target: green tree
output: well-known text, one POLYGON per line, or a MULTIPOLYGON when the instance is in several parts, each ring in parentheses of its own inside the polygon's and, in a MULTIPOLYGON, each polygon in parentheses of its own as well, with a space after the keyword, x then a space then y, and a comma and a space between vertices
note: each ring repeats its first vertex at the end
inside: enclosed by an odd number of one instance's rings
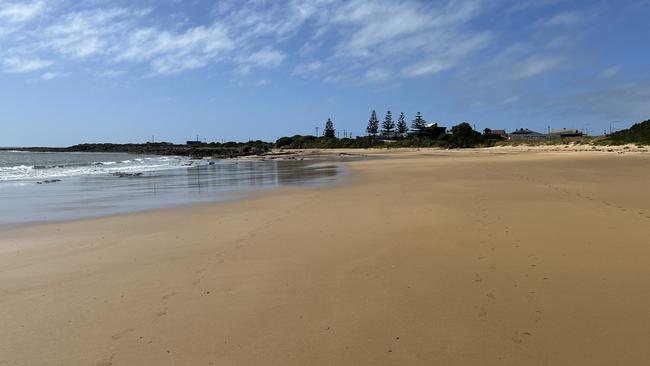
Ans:
POLYGON ((331 118, 328 118, 328 119, 325 124, 324 135, 327 138, 335 138, 335 130, 331 118))
POLYGON ((415 118, 412 122, 412 129, 418 131, 422 131, 426 126, 426 122, 422 117, 421 113, 417 111, 415 118))
POLYGON ((452 127, 452 131, 451 135, 449 139, 449 143, 450 147, 461 148, 465 148, 474 147, 478 145, 482 142, 482 137, 480 133, 473 130, 472 126, 468 122, 464 122, 452 127))
POLYGON ((367 131, 369 135, 375 136, 378 132, 379 126, 379 122, 377 118, 375 110, 373 110, 369 121, 367 127, 367 131))
POLYGON ((395 126, 395 125, 392 119, 392 114, 390 110, 386 113, 384 120, 382 124, 382 133, 387 136, 389 136, 392 131, 394 130, 395 126))
POLYGON ((408 127, 405 121, 405 116, 403 112, 401 112, 399 117, 398 119, 397 128, 397 132, 401 134, 405 134, 408 130, 408 127))

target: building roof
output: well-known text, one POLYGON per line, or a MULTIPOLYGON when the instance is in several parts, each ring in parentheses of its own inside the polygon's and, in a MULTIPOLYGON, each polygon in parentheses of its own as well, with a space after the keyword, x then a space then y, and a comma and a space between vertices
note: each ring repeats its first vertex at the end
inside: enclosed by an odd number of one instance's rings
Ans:
POLYGON ((525 129, 521 128, 519 129, 514 130, 516 131, 511 132, 511 134, 520 135, 528 135, 532 134, 541 135, 541 133, 530 130, 527 128, 525 129))
POLYGON ((550 129, 550 134, 581 134, 581 131, 580 131, 576 129, 552 129, 551 131, 550 129))

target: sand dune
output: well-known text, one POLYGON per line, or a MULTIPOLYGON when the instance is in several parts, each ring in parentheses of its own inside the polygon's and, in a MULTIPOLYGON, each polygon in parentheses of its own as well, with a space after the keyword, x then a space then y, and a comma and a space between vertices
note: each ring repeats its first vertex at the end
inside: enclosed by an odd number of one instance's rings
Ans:
POLYGON ((73 222, 0 228, 0 365, 554 365, 647 365, 650 359, 650 189, 650 158, 647 154, 563 153, 541 152, 411 150, 407 152, 378 152, 387 158, 345 163, 350 174, 339 184, 329 187, 286 189, 256 193, 243 200, 73 222))

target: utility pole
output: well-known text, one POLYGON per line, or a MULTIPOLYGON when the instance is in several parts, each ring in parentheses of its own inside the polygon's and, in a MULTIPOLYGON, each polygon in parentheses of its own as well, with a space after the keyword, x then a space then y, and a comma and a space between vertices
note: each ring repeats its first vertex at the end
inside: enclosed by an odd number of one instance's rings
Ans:
POLYGON ((315 128, 316 137, 320 136, 318 134, 319 127, 317 125, 315 128))
POLYGON ((622 123, 622 121, 612 121, 610 122, 609 133, 612 134, 613 132, 613 125, 620 123, 622 123))

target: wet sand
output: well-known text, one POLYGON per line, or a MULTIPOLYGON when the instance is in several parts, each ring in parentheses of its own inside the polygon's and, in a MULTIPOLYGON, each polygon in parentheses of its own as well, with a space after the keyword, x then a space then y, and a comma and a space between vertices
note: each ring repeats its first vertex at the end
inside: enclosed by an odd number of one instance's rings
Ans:
POLYGON ((0 228, 0 365, 615 365, 647 365, 650 358, 650 184, 650 155, 585 152, 440 151, 416 150, 405 152, 379 151, 388 158, 345 163, 350 174, 342 184, 315 188, 286 188, 255 194, 244 200, 61 223, 0 228))

